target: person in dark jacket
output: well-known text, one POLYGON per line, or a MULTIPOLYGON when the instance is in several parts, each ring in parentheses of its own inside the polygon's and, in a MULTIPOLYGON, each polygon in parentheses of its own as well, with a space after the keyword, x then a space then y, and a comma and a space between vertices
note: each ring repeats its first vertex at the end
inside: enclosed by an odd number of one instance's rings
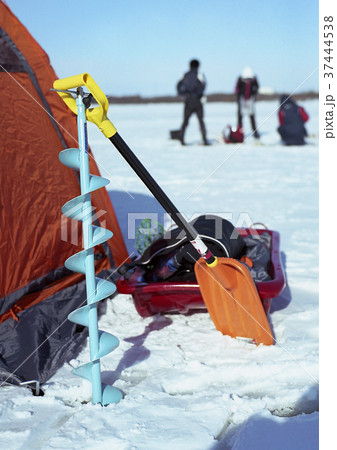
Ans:
POLYGON ((185 146, 184 137, 186 128, 190 118, 194 112, 197 116, 204 145, 208 145, 206 134, 206 129, 204 121, 204 113, 203 109, 202 98, 206 85, 206 81, 204 76, 198 72, 199 66, 200 64, 198 60, 194 59, 190 61, 190 69, 177 84, 178 95, 184 97, 185 104, 184 109, 184 117, 182 126, 180 132, 180 142, 185 146))
POLYGON ((257 78, 250 67, 246 67, 243 71, 241 75, 238 79, 235 87, 235 91, 237 95, 238 115, 238 129, 242 127, 243 114, 246 113, 250 118, 251 125, 253 132, 254 138, 260 138, 259 134, 257 130, 255 116, 255 102, 258 91, 259 86, 257 78))
POLYGON ((296 103, 290 96, 286 95, 282 95, 280 99, 280 106, 278 114, 280 127, 278 127, 278 131, 285 145, 305 145, 305 139, 304 139, 307 134, 304 123, 308 121, 309 117, 304 108, 296 104, 296 103))

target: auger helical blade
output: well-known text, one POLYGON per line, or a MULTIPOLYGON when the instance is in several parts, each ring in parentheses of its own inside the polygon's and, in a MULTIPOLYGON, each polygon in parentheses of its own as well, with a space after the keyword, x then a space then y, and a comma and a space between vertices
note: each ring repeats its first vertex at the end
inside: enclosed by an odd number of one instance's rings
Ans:
POLYGON ((113 236, 113 233, 109 230, 97 226, 93 226, 93 238, 92 245, 95 246, 107 241, 108 240, 113 236))
POLYGON ((85 305, 71 312, 68 316, 68 320, 69 320, 74 323, 84 326, 89 327, 89 315, 90 305, 85 305))
POLYGON ((80 153, 79 149, 75 148, 70 148, 62 151, 59 155, 59 160, 65 165, 75 170, 80 170, 80 153))
POLYGON ((93 362, 90 362, 73 369, 72 372, 73 373, 91 382, 92 382, 92 372, 93 362))
POLYGON ((120 390, 112 386, 103 384, 102 395, 102 405, 105 406, 112 403, 118 403, 123 397, 123 396, 120 390))
POLYGON ((117 289, 115 284, 109 281, 101 279, 97 277, 96 276, 95 282, 96 280, 96 290, 95 294, 94 299, 93 301, 97 302, 106 298, 112 295, 116 292, 116 288, 117 289))
POLYGON ((62 206, 62 213, 71 219, 84 222, 83 221, 92 215, 92 207, 88 205, 90 198, 90 194, 84 194, 70 200, 62 206))
POLYGON ((98 353, 95 355, 97 360, 107 355, 113 351, 119 346, 119 342, 118 338, 111 334, 107 332, 101 331, 99 331, 99 348, 98 353))
POLYGON ((65 261, 65 265, 68 269, 72 271, 77 272, 84 274, 86 273, 86 259, 88 255, 89 251, 93 251, 91 249, 89 250, 84 250, 71 256, 65 261))
POLYGON ((95 276, 95 266, 94 247, 103 243, 110 239, 114 235, 111 231, 101 227, 93 225, 94 216, 91 200, 91 193, 105 186, 109 183, 108 179, 89 173, 89 156, 87 144, 85 108, 82 97, 82 89, 78 89, 76 102, 78 115, 78 133, 79 149, 71 148, 62 151, 59 156, 60 161, 68 167, 80 172, 81 195, 68 201, 62 208, 62 213, 71 219, 82 222, 84 249, 68 258, 65 262, 65 266, 72 271, 84 274, 86 281, 86 304, 69 314, 68 319, 75 323, 89 328, 90 361, 85 364, 74 369, 73 373, 92 382, 92 400, 94 404, 99 403, 103 405, 119 402, 122 398, 122 393, 116 388, 102 384, 101 379, 100 359, 115 350, 119 344, 118 338, 107 332, 98 329, 98 303, 116 292, 116 287, 114 283, 95 276))
POLYGON ((88 192, 92 192, 101 188, 105 186, 111 182, 107 179, 99 176, 94 175, 90 175, 89 184, 89 188, 88 192))

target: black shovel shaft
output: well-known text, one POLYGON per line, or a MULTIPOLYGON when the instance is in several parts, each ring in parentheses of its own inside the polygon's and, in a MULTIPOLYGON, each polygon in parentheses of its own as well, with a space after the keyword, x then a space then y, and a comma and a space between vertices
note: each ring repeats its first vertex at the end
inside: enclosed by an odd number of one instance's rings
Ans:
MULTIPOLYGON (((172 218, 178 227, 182 228, 185 232, 188 238, 192 243, 198 238, 198 234, 194 227, 190 224, 187 221, 167 196, 162 189, 135 155, 119 134, 116 133, 108 139, 110 140, 122 156, 143 182, 165 210, 172 218)), ((209 263, 213 262, 215 258, 207 248, 206 254, 201 254, 209 263)))
POLYGON ((126 143, 118 133, 109 138, 119 152, 151 192, 161 205, 162 205, 166 212, 170 214, 175 223, 185 231, 189 240, 193 240, 197 237, 198 233, 186 220, 167 196, 162 189, 135 155, 126 143))

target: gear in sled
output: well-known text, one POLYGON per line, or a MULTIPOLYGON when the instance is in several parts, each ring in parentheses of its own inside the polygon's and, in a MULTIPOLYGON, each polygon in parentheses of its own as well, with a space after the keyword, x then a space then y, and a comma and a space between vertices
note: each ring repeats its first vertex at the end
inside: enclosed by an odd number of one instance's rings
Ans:
MULTIPOLYGON (((118 292, 132 295, 136 309, 141 316, 145 317, 158 313, 172 313, 176 312, 185 313, 195 310, 207 310, 195 273, 195 261, 199 259, 199 255, 190 243, 182 230, 177 227, 160 236, 152 242, 140 258, 122 266, 119 270, 122 276, 117 282, 118 292)), ((282 291, 285 285, 285 277, 280 258, 279 243, 279 233, 265 228, 236 228, 228 221, 218 216, 208 215, 202 215, 193 221, 193 225, 216 257, 224 258, 227 263, 235 266, 230 268, 237 276, 237 271, 243 270, 247 271, 247 277, 251 278, 256 287, 261 303, 266 314, 270 311, 272 299, 278 296, 282 291)))

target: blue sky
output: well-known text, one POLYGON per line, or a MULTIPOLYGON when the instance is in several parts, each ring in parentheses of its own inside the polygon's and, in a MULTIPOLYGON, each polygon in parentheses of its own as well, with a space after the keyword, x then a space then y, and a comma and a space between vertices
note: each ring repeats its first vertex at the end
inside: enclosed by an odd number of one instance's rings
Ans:
POLYGON ((278 92, 318 90, 318 70, 307 81, 303 82, 318 66, 318 31, 319 5, 318 0, 163 0, 100 0, 96 1, 60 0, 56 2, 45 0, 7 0, 7 4, 49 55, 53 67, 60 78, 88 71, 107 94, 118 95, 175 95, 176 82, 188 68, 190 58, 198 58, 207 79, 207 93, 232 92, 237 77, 245 66, 251 66, 257 75, 261 86, 274 88, 278 92))

